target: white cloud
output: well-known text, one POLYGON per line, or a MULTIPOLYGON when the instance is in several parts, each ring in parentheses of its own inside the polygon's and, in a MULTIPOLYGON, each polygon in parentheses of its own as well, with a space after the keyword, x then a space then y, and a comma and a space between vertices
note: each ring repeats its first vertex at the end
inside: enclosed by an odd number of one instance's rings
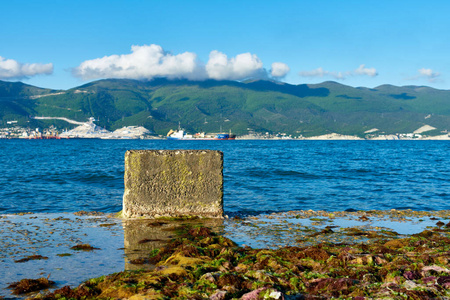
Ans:
POLYGON ((135 45, 131 47, 132 54, 104 56, 104 57, 85 61, 72 71, 74 75, 86 80, 101 78, 119 78, 142 79, 150 79, 154 77, 180 78, 197 79, 204 77, 201 65, 198 61, 196 53, 186 52, 176 55, 166 52, 158 45, 151 45, 137 46, 135 45))
POLYGON ((271 66, 271 76, 277 78, 281 78, 285 76, 290 70, 289 66, 287 64, 279 62, 273 62, 271 66))
POLYGON ((161 46, 152 44, 153 45, 132 46, 130 54, 115 55, 107 56, 82 62, 79 66, 73 69, 73 75, 86 80, 104 78, 151 79, 157 77, 165 77, 171 79, 182 78, 192 80, 203 80, 207 79, 226 80, 241 80, 253 77, 266 78, 267 74, 260 59, 255 54, 247 53, 239 54, 234 57, 230 58, 225 54, 216 50, 210 52, 209 59, 206 65, 197 59, 197 54, 190 52, 186 52, 175 55, 165 51, 161 46))
POLYGON ((7 59, 0 56, 0 79, 21 79, 43 74, 48 75, 53 73, 53 64, 51 63, 46 64, 34 63, 30 64, 26 63, 24 64, 16 61, 12 59, 7 59))
POLYGON ((235 57, 228 59, 227 55, 214 49, 210 54, 208 63, 206 65, 206 71, 209 78, 219 80, 240 80, 252 77, 261 77, 265 72, 263 68, 263 64, 259 58, 255 54, 247 53, 240 54, 235 57))
POLYGON ((428 69, 422 68, 418 70, 420 76, 425 77, 431 82, 437 81, 436 80, 441 74, 437 72, 435 72, 431 69, 428 69))
POLYGON ((374 77, 378 75, 378 74, 375 68, 366 68, 364 64, 361 64, 353 73, 357 75, 366 75, 372 77, 374 77))
POLYGON ((321 67, 318 68, 314 70, 308 71, 303 71, 299 72, 299 75, 303 77, 323 77, 329 73, 328 71, 323 70, 323 68, 321 67))
POLYGON ((435 82, 439 80, 439 77, 442 75, 438 72, 436 72, 431 69, 422 68, 418 70, 418 74, 414 76, 406 78, 406 80, 417 80, 425 78, 426 79, 430 82, 435 82))
POLYGON ((311 71, 303 71, 299 72, 299 75, 303 77, 323 77, 328 76, 332 77, 336 79, 345 79, 346 76, 341 72, 332 72, 324 70, 322 67, 320 67, 316 69, 311 71))
POLYGON ((306 77, 332 77, 336 79, 337 80, 343 80, 351 76, 367 76, 374 77, 378 75, 378 74, 375 68, 366 68, 364 64, 362 64, 356 69, 352 71, 338 72, 324 70, 322 67, 320 67, 314 70, 308 71, 304 71, 298 72, 299 76, 306 77))

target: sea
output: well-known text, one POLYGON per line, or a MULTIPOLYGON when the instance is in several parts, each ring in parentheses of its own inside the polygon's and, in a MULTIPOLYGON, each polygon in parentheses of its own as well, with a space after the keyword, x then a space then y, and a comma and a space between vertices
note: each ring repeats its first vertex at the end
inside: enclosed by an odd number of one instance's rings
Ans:
POLYGON ((117 212, 121 210, 124 187, 124 155, 127 150, 138 149, 204 149, 219 150, 224 153, 224 211, 228 216, 249 215, 297 210, 311 210, 342 211, 408 209, 423 211, 445 210, 450 209, 450 141, 351 141, 271 140, 197 141, 77 139, 43 140, 5 139, 0 141, 0 214, 7 214, 24 212, 43 213, 73 212, 82 211, 117 212))
POLYGON ((148 225, 149 220, 123 220, 110 215, 121 210, 124 190, 124 157, 127 150, 138 149, 212 149, 224 152, 224 212, 229 217, 222 220, 206 220, 212 227, 241 246, 276 249, 282 246, 297 246, 312 232, 320 232, 327 226, 333 226, 337 232, 331 239, 348 239, 340 230, 349 227, 393 230, 401 234, 412 234, 434 226, 439 219, 447 223, 450 195, 450 141, 330 141, 274 140, 194 141, 73 139, 63 140, 10 140, 2 139, 0 145, 0 294, 7 299, 24 299, 31 295, 12 295, 8 285, 21 279, 47 277, 56 282, 51 290, 68 285, 74 287, 88 279, 125 270, 152 267, 132 264, 133 259, 146 256, 150 250, 161 247, 172 235, 169 223, 158 229, 148 225), (400 212, 394 210, 428 211, 416 217, 390 217, 400 212), (93 251, 75 251, 73 245, 88 244, 97 249, 93 251), (21 262, 32 255, 42 255, 44 259, 21 262), (299 210, 310 211, 303 214, 322 217, 299 218, 299 210), (387 214, 374 213, 372 218, 368 210, 390 210, 387 214), (366 213, 369 217, 363 220, 358 217, 366 213), (337 211, 347 211, 352 213, 331 213, 337 211), (81 211, 98 213, 75 213, 81 211))

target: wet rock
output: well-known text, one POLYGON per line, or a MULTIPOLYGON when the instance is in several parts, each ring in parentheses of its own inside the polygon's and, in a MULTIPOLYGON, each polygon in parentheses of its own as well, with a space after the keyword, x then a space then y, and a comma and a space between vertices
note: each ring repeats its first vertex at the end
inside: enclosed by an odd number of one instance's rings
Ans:
POLYGON ((222 300, 226 299, 227 291, 217 290, 219 291, 217 291, 208 298, 211 300, 222 300))
POLYGON ((379 265, 383 265, 387 263, 387 262, 388 261, 383 258, 379 256, 375 256, 375 258, 374 259, 376 264, 379 265))
POLYGON ((351 264, 355 264, 362 265, 372 264, 373 262, 374 261, 372 256, 370 255, 365 255, 356 258, 348 262, 351 264))
POLYGON ((284 299, 284 298, 283 294, 275 289, 271 288, 262 287, 262 288, 257 289, 246 294, 242 295, 241 300, 250 300, 267 299, 271 299, 275 300, 280 299, 284 299))
POLYGON ((335 232, 330 228, 326 228, 318 232, 313 233, 307 236, 312 237, 316 237, 320 235, 322 235, 331 234, 335 232))
POLYGON ((443 277, 438 277, 436 283, 447 289, 450 289, 450 276, 441 276, 443 277))
POLYGON ((78 244, 74 246, 70 248, 70 249, 78 251, 87 251, 98 250, 101 248, 97 248, 92 246, 88 244, 78 244))
POLYGON ((424 277, 425 277, 429 275, 439 275, 443 273, 449 274, 450 272, 450 270, 449 269, 434 265, 430 266, 426 266, 422 268, 421 272, 423 276, 424 277))
POLYGON ((428 238, 432 237, 434 235, 433 231, 429 230, 425 230, 417 234, 413 234, 413 236, 428 238))
POLYGON ((237 289, 241 289, 243 284, 245 280, 241 275, 237 275, 232 273, 226 273, 220 275, 216 282, 218 287, 232 286, 237 289))
POLYGON ((411 280, 416 280, 421 278, 421 274, 419 272, 415 271, 405 271, 403 275, 406 279, 411 280))
POLYGON ((347 278, 338 278, 340 279, 332 278, 319 278, 321 279, 316 279, 310 282, 307 291, 316 294, 321 292, 322 293, 329 294, 333 296, 336 296, 340 294, 344 294, 344 295, 348 294, 350 289, 355 285, 359 283, 359 281, 353 279, 347 278))
POLYGON ((78 287, 79 288, 71 289, 70 286, 65 286, 60 289, 56 290, 45 298, 44 299, 52 297, 57 299, 85 299, 89 297, 95 296, 99 294, 98 289, 94 288, 91 287, 85 284, 83 284, 78 287))
POLYGON ((411 290, 416 288, 419 286, 416 283, 411 280, 407 280, 403 283, 403 287, 409 290, 411 290))
POLYGON ((106 215, 102 212, 92 211, 77 211, 79 212, 74 212, 74 215, 79 216, 99 216, 106 215))
POLYGON ((445 225, 446 224, 441 221, 438 221, 436 224, 436 226, 441 227, 445 225))
POLYGON ((436 281, 437 277, 433 276, 429 276, 422 279, 423 284, 424 283, 428 285, 428 284, 432 284, 432 285, 436 283, 436 281))
POLYGON ((439 256, 434 258, 434 262, 442 265, 449 265, 450 257, 449 259, 448 254, 444 254, 443 256, 439 256))
POLYGON ((314 260, 319 261, 323 261, 327 260, 330 256, 330 254, 326 251, 320 248, 316 247, 309 247, 311 248, 307 248, 303 253, 304 256, 307 257, 311 258, 314 260))
POLYGON ((429 290, 420 290, 420 288, 416 289, 418 290, 409 290, 404 293, 405 294, 407 299, 415 300, 432 299, 437 299, 436 295, 433 291, 429 290))
POLYGON ((216 280, 220 275, 222 273, 218 272, 212 273, 209 272, 205 274, 200 277, 200 280, 206 280, 212 283, 216 282, 216 280))
POLYGON ((14 261, 17 263, 21 263, 26 262, 32 260, 38 260, 45 259, 45 260, 49 258, 44 256, 38 255, 31 255, 33 256, 28 256, 28 257, 17 260, 14 261))
POLYGON ((208 237, 212 235, 212 233, 210 229, 206 227, 199 227, 191 229, 188 232, 189 235, 193 237, 208 237))
POLYGON ((278 280, 272 275, 262 270, 255 270, 257 271, 252 271, 245 273, 245 276, 251 278, 253 278, 260 282, 273 283, 278 282, 278 280))
POLYGON ((56 283, 47 279, 49 278, 41 278, 37 279, 23 279, 18 282, 11 283, 8 287, 8 288, 12 289, 14 294, 18 295, 41 290, 46 289, 52 286, 52 285, 56 283))
POLYGON ((103 224, 100 224, 99 227, 110 227, 116 225, 115 223, 107 223, 103 224))
POLYGON ((402 248, 406 246, 406 243, 402 240, 398 239, 394 239, 389 241, 384 244, 385 247, 393 249, 397 249, 402 248))
POLYGON ((360 221, 369 221, 369 218, 366 216, 364 215, 358 218, 360 221))

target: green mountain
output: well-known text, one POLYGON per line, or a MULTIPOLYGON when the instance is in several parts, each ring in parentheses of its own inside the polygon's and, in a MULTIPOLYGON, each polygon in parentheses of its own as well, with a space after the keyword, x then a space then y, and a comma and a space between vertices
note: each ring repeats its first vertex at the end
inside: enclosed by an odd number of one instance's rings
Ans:
POLYGON ((279 82, 258 80, 242 82, 226 81, 196 81, 157 79, 150 81, 143 81, 119 79, 108 79, 93 82, 71 89, 63 91, 43 89, 20 83, 0 82, 0 126, 11 120, 18 120, 21 125, 46 127, 52 124, 62 128, 69 128, 74 126, 62 121, 38 120, 32 118, 37 116, 54 117, 64 117, 84 122, 90 117, 96 117, 98 125, 113 130, 124 126, 139 125, 160 134, 165 134, 171 129, 176 129, 179 124, 189 132, 194 133, 200 131, 210 132, 229 131, 242 135, 249 131, 277 133, 282 132, 296 136, 300 135, 309 136, 334 132, 363 136, 365 131, 375 128, 387 134, 412 132, 425 124, 438 128, 429 134, 437 134, 450 128, 450 91, 421 86, 402 86, 383 85, 373 89, 365 88, 355 88, 334 82, 294 85, 279 82))
POLYGON ((0 125, 11 120, 16 120, 23 125, 29 120, 29 116, 35 113, 34 107, 35 105, 33 98, 56 92, 49 89, 44 89, 24 84, 20 82, 8 82, 0 81, 0 125))

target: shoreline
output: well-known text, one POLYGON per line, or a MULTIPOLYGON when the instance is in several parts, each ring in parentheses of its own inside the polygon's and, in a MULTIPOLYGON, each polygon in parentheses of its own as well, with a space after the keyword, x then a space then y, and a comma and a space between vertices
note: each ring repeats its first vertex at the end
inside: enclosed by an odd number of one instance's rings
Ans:
MULTIPOLYGON (((377 239, 403 239, 427 230, 435 230, 438 222, 446 224, 450 218, 450 210, 432 211, 418 211, 406 210, 339 212, 311 211, 293 211, 252 216, 238 216, 228 219, 211 221, 203 219, 189 221, 151 220, 125 220, 119 219, 110 214, 96 213, 29 213, 0 215, 0 223, 4 224, 2 234, 2 265, 9 268, 9 282, 25 278, 36 278, 52 273, 51 278, 57 282, 59 288, 68 284, 74 287, 88 278, 118 272, 121 268, 107 271, 108 264, 122 264, 123 269, 133 270, 146 268, 146 264, 141 263, 148 253, 161 247, 176 236, 175 232, 186 224, 202 224, 215 229, 219 235, 228 238, 244 249, 267 249, 271 251, 288 247, 315 247, 320 244, 325 243, 336 245, 340 243, 360 244, 377 239), (76 243, 87 243, 102 249, 90 251, 75 251, 68 249, 76 243), (70 280, 66 271, 71 268, 71 273, 93 271, 92 276, 70 280), (38 254, 49 258, 44 260, 33 260, 20 264, 13 261, 25 258, 31 254, 38 254), (12 275, 11 271, 19 266, 22 268, 35 269, 34 275, 27 276, 18 268, 22 275, 12 275), (28 244, 31 237, 36 237, 32 244, 28 244), (57 256, 65 253, 72 254, 68 256, 57 256), (81 263, 78 268, 73 262, 81 263)), ((7 296, 8 290, 4 290, 0 295, 7 296)), ((3 289, 6 283, 2 282, 0 285, 3 289)))
MULTIPOLYGON (((328 135, 317 136, 296 138, 277 138, 255 137, 237 137, 233 140, 242 141, 252 140, 263 141, 322 141, 326 140, 333 141, 445 141, 450 140, 450 136, 446 135, 438 136, 429 136, 418 138, 410 138, 398 137, 397 135, 369 138, 361 138, 357 136, 339 135, 330 134, 328 135)), ((90 139, 103 140, 168 140, 165 138, 160 137, 144 138, 112 138, 90 137, 75 137, 53 138, 38 138, 16 137, 0 137, 0 140, 81 140, 85 139, 92 140, 90 139)), ((195 139, 190 139, 187 141, 196 141, 195 139)), ((199 139, 198 141, 206 141, 203 139, 199 139)), ((210 141, 215 139, 211 139, 210 141)))

